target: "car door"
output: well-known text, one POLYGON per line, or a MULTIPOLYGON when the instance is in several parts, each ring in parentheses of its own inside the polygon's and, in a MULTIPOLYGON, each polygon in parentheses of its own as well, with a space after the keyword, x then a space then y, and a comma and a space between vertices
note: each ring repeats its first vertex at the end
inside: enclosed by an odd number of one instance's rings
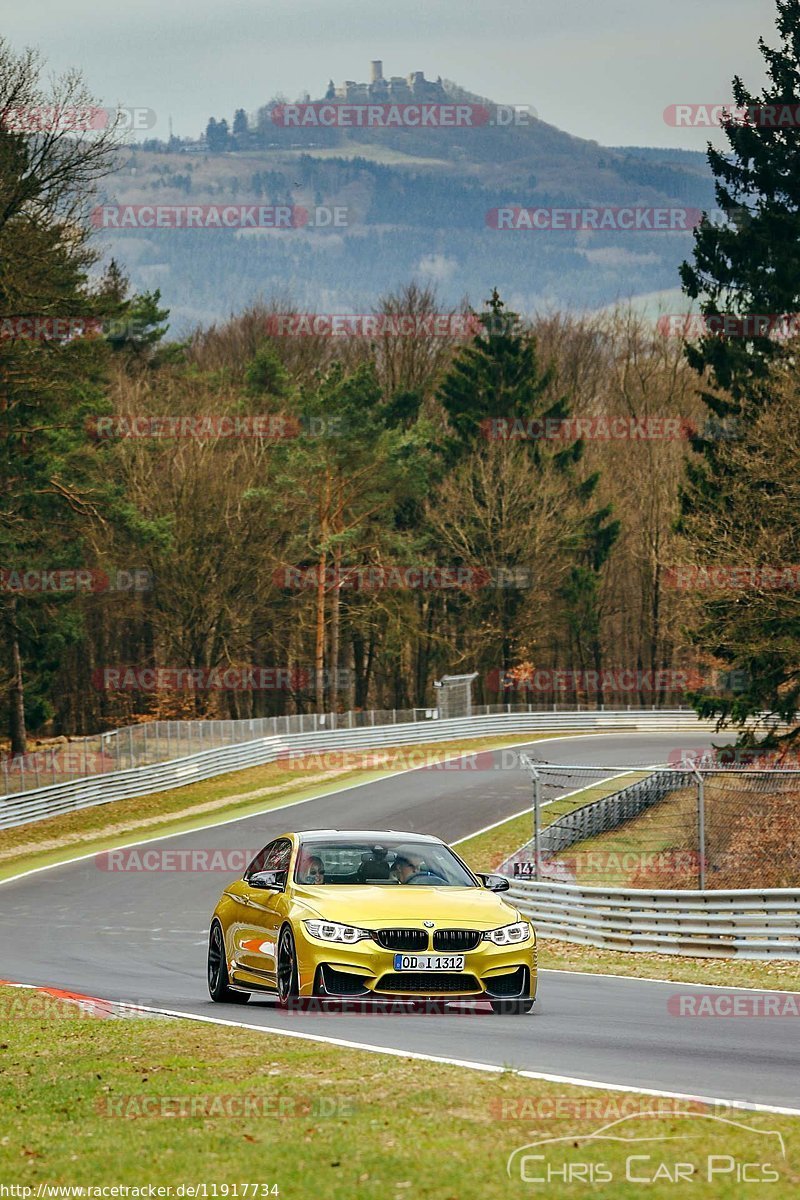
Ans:
POLYGON ((289 869, 293 842, 288 838, 279 838, 266 846, 250 866, 240 886, 239 898, 243 908, 243 919, 239 931, 236 960, 242 968, 256 976, 267 986, 276 986, 277 968, 276 963, 278 934, 288 907, 287 887, 289 882, 289 869), (254 875, 265 876, 274 875, 275 887, 257 887, 251 885, 250 878, 254 875))

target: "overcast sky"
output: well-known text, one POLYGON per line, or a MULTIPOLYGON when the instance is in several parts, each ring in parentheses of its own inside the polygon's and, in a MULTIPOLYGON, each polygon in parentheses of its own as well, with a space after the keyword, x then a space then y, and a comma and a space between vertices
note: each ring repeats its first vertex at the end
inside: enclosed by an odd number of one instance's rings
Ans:
POLYGON ((775 0, 496 0, 404 0, 396 5, 374 0, 146 0, 125 5, 79 0, 28 0, 12 6, 7 1, 1 28, 14 49, 37 45, 55 71, 78 66, 100 101, 151 108, 159 115, 155 134, 166 137, 170 115, 176 135, 197 136, 210 115, 231 117, 236 106, 252 111, 279 92, 296 99, 305 91, 321 96, 329 78, 367 80, 371 58, 382 58, 386 75, 423 70, 428 78, 440 75, 501 103, 533 105, 541 118, 571 133, 610 145, 706 147, 707 130, 675 130, 664 124, 663 111, 670 103, 719 102, 730 98, 730 77, 738 72, 753 89, 763 86, 763 62, 756 46, 759 34, 775 45, 775 0))

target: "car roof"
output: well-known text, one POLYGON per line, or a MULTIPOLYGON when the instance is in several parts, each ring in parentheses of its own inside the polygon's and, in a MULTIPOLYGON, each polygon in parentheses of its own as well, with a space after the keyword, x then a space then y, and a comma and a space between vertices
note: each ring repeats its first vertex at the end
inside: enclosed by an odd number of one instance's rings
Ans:
POLYGON ((440 839, 434 836, 411 832, 392 830, 349 830, 329 829, 297 830, 296 835, 301 842, 314 838, 323 837, 327 840, 348 842, 354 840, 366 840, 373 841, 388 837, 417 842, 428 842, 434 844, 443 844, 440 839))

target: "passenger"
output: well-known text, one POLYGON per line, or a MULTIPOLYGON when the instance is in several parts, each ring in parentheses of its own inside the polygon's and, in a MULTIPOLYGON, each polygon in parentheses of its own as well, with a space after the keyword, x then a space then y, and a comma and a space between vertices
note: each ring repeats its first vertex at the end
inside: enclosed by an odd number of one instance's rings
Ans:
POLYGON ((323 862, 319 856, 309 856, 301 866, 300 875, 300 881, 309 885, 320 885, 325 883, 325 870, 323 862))

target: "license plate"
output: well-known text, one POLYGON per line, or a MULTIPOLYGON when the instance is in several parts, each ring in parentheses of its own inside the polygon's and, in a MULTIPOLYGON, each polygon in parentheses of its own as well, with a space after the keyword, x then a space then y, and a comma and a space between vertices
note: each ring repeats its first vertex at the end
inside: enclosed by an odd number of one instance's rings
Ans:
POLYGON ((465 961, 464 955, 413 955, 396 953, 394 957, 394 971, 432 971, 463 970, 465 961))

